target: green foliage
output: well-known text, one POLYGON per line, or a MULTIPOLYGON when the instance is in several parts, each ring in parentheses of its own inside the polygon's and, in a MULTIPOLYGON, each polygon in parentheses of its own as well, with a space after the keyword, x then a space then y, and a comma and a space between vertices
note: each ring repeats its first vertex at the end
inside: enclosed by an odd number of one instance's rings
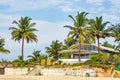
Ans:
POLYGON ((119 24, 113 25, 112 24, 113 28, 113 37, 115 38, 115 42, 117 42, 118 43, 116 47, 116 48, 120 53, 120 22, 119 24))
MULTIPOLYGON (((75 43, 79 43, 79 48, 80 46, 81 48, 81 44, 84 42, 86 41, 84 40, 91 41, 95 41, 94 35, 93 37, 90 33, 89 35, 89 31, 87 30, 88 26, 87 28, 88 24, 88 20, 86 16, 89 14, 85 12, 83 12, 79 13, 78 11, 77 17, 76 15, 74 19, 71 14, 70 16, 69 14, 69 16, 73 21, 73 26, 67 25, 63 26, 70 29, 69 33, 68 34, 68 38, 66 40, 67 45, 70 46, 75 43)), ((79 62, 80 60, 80 48, 79 49, 79 62)))
POLYGON ((114 54, 112 60, 113 64, 116 65, 120 65, 120 55, 116 54, 114 54))
POLYGON ((109 43, 107 42, 109 41, 106 41, 101 45, 106 47, 113 48, 114 50, 115 47, 116 46, 109 43))
POLYGON ((103 20, 102 16, 100 17, 96 17, 96 19, 93 19, 89 20, 90 27, 89 30, 91 33, 89 34, 91 34, 95 37, 97 38, 98 46, 98 54, 100 50, 99 51, 100 44, 99 43, 101 42, 99 41, 101 37, 102 38, 108 37, 113 35, 110 33, 112 33, 112 29, 110 28, 106 28, 107 26, 107 24, 111 23, 109 21, 103 22, 103 20))
POLYGON ((54 61, 54 65, 60 65, 60 62, 58 61, 54 61))
POLYGON ((32 55, 28 55, 27 57, 29 58, 29 61, 31 65, 40 65, 41 63, 40 64, 42 58, 43 59, 47 59, 47 55, 46 54, 42 54, 41 51, 37 50, 33 52, 32 55))
POLYGON ((64 66, 65 65, 69 65, 66 63, 61 64, 64 66))
POLYGON ((63 26, 70 29, 69 34, 68 32, 68 37, 65 41, 65 43, 69 46, 70 46, 76 43, 81 43, 87 41, 92 41, 90 40, 94 41, 94 37, 90 34, 89 35, 89 31, 86 29, 89 28, 85 26, 88 26, 88 20, 86 16, 89 14, 85 12, 83 12, 79 13, 79 11, 77 15, 74 19, 71 14, 70 16, 69 14, 69 16, 73 21, 73 23, 74 21, 73 26, 67 25, 63 26))
POLYGON ((10 51, 4 47, 5 43, 4 45, 5 41, 3 38, 0 38, 0 52, 5 53, 10 53, 10 51))
POLYGON ((67 53, 63 54, 62 53, 62 58, 64 59, 68 59, 71 58, 71 54, 67 53))
POLYGON ((47 47, 45 48, 47 53, 48 53, 49 57, 53 57, 54 60, 58 60, 58 59, 60 56, 59 51, 66 49, 66 48, 62 43, 57 40, 56 41, 52 41, 52 42, 50 46, 51 47, 47 47))
POLYGON ((113 28, 113 37, 114 37, 116 42, 120 42, 120 22, 119 24, 113 25, 112 24, 113 28))
POLYGON ((22 41, 22 59, 23 61, 24 51, 24 41, 25 39, 28 44, 31 40, 32 43, 33 41, 37 42, 38 40, 37 39, 37 35, 33 33, 38 30, 32 27, 36 26, 35 25, 35 23, 32 23, 30 22, 32 19, 28 17, 20 17, 22 18, 18 21, 14 20, 13 23, 14 24, 18 25, 17 26, 17 28, 15 27, 11 27, 8 29, 13 31, 11 32, 12 36, 12 39, 16 41, 20 41, 18 42, 22 41))
POLYGON ((26 65, 26 61, 22 61, 22 56, 18 56, 18 59, 14 60, 13 62, 17 63, 17 67, 21 67, 21 68, 25 66, 26 65))
POLYGON ((101 55, 97 54, 91 57, 92 58, 84 63, 85 64, 102 64, 100 63, 104 64, 108 64, 109 59, 109 55, 105 53, 101 53, 99 54, 101 55))
POLYGON ((26 57, 30 58, 30 61, 37 62, 38 62, 39 64, 41 55, 40 52, 42 51, 35 51, 31 54, 33 55, 29 55, 26 57))
POLYGON ((81 63, 77 62, 75 63, 73 63, 72 66, 81 66, 81 63))
POLYGON ((4 59, 3 58, 1 62, 5 63, 9 61, 6 60, 4 59))
POLYGON ((100 54, 100 60, 102 64, 107 64, 109 59, 109 55, 107 53, 104 53, 100 54))

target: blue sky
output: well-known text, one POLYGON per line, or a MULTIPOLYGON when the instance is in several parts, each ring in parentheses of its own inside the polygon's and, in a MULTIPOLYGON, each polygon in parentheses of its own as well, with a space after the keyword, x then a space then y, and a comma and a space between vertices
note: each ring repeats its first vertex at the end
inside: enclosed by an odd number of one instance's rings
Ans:
MULTIPOLYGON (((35 43, 33 43, 25 44, 25 60, 28 54, 29 56, 33 51, 34 50, 41 50, 43 54, 44 52, 45 54, 45 47, 50 45, 50 43, 54 40, 58 40, 62 42, 63 42, 66 37, 67 37, 68 29, 62 27, 65 25, 72 25, 72 21, 68 16, 68 15, 72 15, 75 16, 78 10, 80 12, 85 11, 89 13, 88 18, 94 18, 98 16, 103 16, 104 21, 108 20, 113 23, 120 23, 120 0, 1 0, 0 3, 0 36, 5 39, 5 47, 9 49, 12 52, 9 54, 0 54, 0 60, 3 58, 8 60, 12 60, 17 58, 18 55, 21 55, 21 44, 12 40, 11 39, 11 31, 8 30, 9 27, 14 26, 16 26, 12 24, 13 19, 14 20, 19 20, 21 16, 28 16, 32 18, 32 22, 36 22, 37 23, 35 27, 36 28, 40 31, 38 32, 36 32, 38 39, 39 40, 37 44, 35 43)), ((107 39, 104 40, 110 40, 110 43, 114 44, 114 40, 111 38, 107 39)), ((103 40, 100 41, 103 42, 103 40)))

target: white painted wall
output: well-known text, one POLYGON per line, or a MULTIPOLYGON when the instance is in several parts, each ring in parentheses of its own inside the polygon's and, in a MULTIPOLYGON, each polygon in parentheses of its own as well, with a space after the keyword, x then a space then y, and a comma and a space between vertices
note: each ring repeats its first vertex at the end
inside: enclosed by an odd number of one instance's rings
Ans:
MULTIPOLYGON (((60 59, 58 60, 63 62, 61 63, 67 63, 71 64, 75 63, 79 61, 79 59, 60 59)), ((84 62, 88 60, 89 59, 80 59, 82 63, 83 62, 84 62)))
POLYGON ((88 73, 89 73, 91 77, 95 77, 96 75, 96 71, 93 69, 80 69, 66 68, 51 68, 53 69, 43 68, 45 69, 41 69, 41 71, 42 75, 47 76, 57 76, 55 75, 60 76, 78 76, 85 77, 87 72, 88 73))
POLYGON ((28 68, 5 68, 5 75, 26 75, 28 72, 28 68))

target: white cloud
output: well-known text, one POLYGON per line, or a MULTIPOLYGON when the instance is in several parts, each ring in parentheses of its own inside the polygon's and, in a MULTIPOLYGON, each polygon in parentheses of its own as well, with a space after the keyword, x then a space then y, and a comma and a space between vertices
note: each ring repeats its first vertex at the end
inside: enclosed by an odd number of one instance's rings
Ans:
POLYGON ((87 3, 93 4, 94 6, 94 4, 97 5, 102 5, 104 1, 105 0, 87 0, 87 3))
POLYGON ((40 21, 36 20, 37 21, 33 21, 37 23, 36 28, 40 31, 38 32, 37 32, 39 40, 39 43, 42 44, 48 44, 54 40, 58 40, 63 41, 66 37, 68 30, 63 27, 65 25, 70 23, 66 22, 56 22, 56 23, 44 21, 40 21))
POLYGON ((33 10, 38 9, 51 8, 49 7, 60 9, 65 12, 73 11, 73 7, 72 9, 73 5, 71 5, 81 0, 68 1, 70 0, 19 0, 21 1, 17 0, 4 0, 6 1, 2 1, 1 0, 0 5, 5 7, 4 11, 2 8, 3 11, 12 12, 18 11, 33 10))
POLYGON ((59 6, 60 9, 65 12, 73 12, 75 10, 69 6, 71 5, 62 5, 64 6, 59 6))
POLYGON ((19 0, 21 1, 17 0, 5 0, 7 1, 2 1, 1 0, 0 5, 5 6, 7 6, 6 11, 15 11, 28 10, 40 9, 47 8, 53 6, 60 7, 58 6, 65 5, 71 3, 71 1, 57 0, 19 0))
POLYGON ((111 14, 104 14, 106 13, 102 14, 102 15, 104 19, 113 23, 115 23, 120 20, 119 16, 111 14))
POLYGON ((56 0, 19 0, 21 1, 17 0, 4 0, 6 1, 2 0, 4 1, 0 1, 0 5, 5 6, 7 6, 7 9, 5 10, 10 11, 15 11, 28 10, 38 9, 47 7, 51 5, 56 5, 60 3, 60 1, 56 0))
POLYGON ((10 27, 12 23, 13 20, 17 20, 20 16, 21 15, 16 15, 8 14, 4 14, 0 13, 0 27, 10 27))
POLYGON ((104 8, 105 7, 93 7, 90 9, 90 13, 96 13, 103 12, 104 8))
POLYGON ((117 13, 115 12, 119 13, 118 12, 120 13, 120 0, 109 0, 111 5, 111 9, 109 9, 113 12, 111 13, 117 13))
POLYGON ((112 4, 117 5, 119 5, 120 4, 120 0, 109 0, 112 4))

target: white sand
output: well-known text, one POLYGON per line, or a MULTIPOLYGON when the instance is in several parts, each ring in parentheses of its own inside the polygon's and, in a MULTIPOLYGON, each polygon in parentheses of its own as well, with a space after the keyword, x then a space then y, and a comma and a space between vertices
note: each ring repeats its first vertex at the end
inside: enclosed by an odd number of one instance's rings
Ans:
POLYGON ((86 77, 72 76, 10 76, 4 75, 0 75, 0 80, 120 80, 120 78, 103 78, 101 77, 102 78, 94 77, 86 77))

